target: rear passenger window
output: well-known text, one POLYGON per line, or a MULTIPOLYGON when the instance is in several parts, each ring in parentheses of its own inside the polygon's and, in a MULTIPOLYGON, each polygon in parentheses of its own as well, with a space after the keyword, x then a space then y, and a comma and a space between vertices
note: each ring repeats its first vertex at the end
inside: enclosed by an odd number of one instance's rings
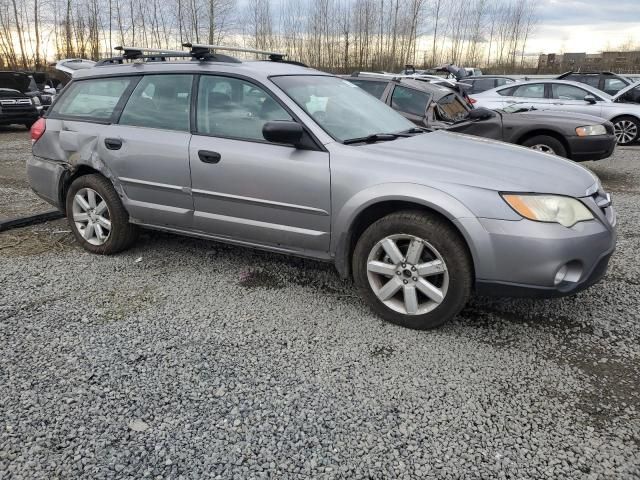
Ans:
POLYGON ((62 97, 52 107, 49 116, 53 118, 60 117, 78 117, 78 119, 85 119, 99 121, 106 121, 110 120, 116 106, 126 89, 132 81, 132 77, 117 77, 119 78, 82 80, 73 82, 65 91, 62 97))
POLYGON ((280 120, 293 120, 283 107, 266 92, 261 88, 251 83, 236 78, 205 75, 200 78, 198 91, 197 124, 197 132, 209 135, 250 140, 264 140, 262 129, 266 122, 280 120))
POLYGON ((120 118, 119 124, 167 130, 190 131, 189 115, 190 107, 191 89, 193 77, 189 75, 175 74, 177 75, 147 75, 140 81, 129 98, 120 118))
POLYGON ((495 88, 495 79, 478 79, 473 82, 473 86, 472 93, 478 93, 483 92, 487 90, 495 88))

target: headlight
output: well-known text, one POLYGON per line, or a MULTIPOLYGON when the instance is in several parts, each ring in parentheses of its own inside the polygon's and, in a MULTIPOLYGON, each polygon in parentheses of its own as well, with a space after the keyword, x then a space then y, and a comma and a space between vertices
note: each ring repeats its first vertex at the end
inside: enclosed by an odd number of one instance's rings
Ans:
POLYGON ((505 194, 501 196, 514 210, 522 216, 528 219, 543 222, 551 222, 558 223, 566 227, 573 227, 577 222, 594 219, 593 214, 581 202, 574 198, 554 195, 514 194, 505 194))
POLYGON ((604 125, 587 125, 589 126, 584 126, 576 128, 576 134, 581 137, 589 136, 606 135, 606 129, 604 125))
POLYGON ((32 97, 32 103, 37 106, 40 106, 41 104, 40 99, 37 97, 32 97))

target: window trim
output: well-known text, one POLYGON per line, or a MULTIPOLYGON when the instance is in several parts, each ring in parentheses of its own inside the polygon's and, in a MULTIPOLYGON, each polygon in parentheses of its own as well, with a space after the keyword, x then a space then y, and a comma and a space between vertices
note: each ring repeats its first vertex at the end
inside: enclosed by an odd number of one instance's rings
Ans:
POLYGON ((123 107, 123 99, 126 99, 125 104, 133 90, 140 80, 139 75, 135 74, 122 74, 122 75, 91 77, 75 80, 73 80, 66 85, 64 89, 68 95, 69 86, 77 83, 94 80, 108 80, 112 78, 119 78, 123 77, 130 78, 130 82, 121 95, 112 112, 110 117, 103 120, 97 119, 93 117, 69 115, 61 114, 53 111, 53 106, 65 96, 61 94, 58 95, 44 117, 48 119, 53 119, 67 121, 75 121, 103 125, 110 125, 116 122, 116 113, 118 119, 123 107))
POLYGON ((205 73, 194 74, 194 83, 191 87, 195 89, 192 95, 192 112, 193 120, 191 130, 192 135, 215 138, 219 138, 285 147, 297 149, 327 152, 326 148, 291 109, 286 105, 282 101, 274 92, 261 82, 247 76, 225 72, 207 72, 205 73), (287 144, 281 144, 267 141, 266 139, 250 139, 242 137, 230 136, 200 132, 197 130, 197 114, 200 78, 210 76, 231 78, 244 81, 257 87, 263 90, 287 112, 295 122, 301 125, 315 147, 316 148, 303 148, 297 147, 287 144))

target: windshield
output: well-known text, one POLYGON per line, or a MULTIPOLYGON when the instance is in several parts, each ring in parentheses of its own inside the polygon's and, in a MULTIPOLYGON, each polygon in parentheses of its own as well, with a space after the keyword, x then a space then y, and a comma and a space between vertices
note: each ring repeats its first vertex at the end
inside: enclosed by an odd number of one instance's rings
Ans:
POLYGON ((357 86, 350 82, 336 77, 326 76, 282 76, 272 77, 272 81, 277 85, 324 129, 330 136, 339 141, 343 141, 383 133, 398 133, 413 129, 414 125, 392 109, 357 86))

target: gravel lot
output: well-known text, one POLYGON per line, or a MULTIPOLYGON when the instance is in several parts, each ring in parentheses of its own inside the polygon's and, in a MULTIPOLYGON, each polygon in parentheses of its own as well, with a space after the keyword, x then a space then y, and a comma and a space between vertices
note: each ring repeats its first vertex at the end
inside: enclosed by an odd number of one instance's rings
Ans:
MULTIPOLYGON (((418 333, 384 323, 368 311, 348 282, 341 281, 330 265, 157 233, 145 233, 135 249, 114 257, 92 256, 75 246, 64 220, 0 234, 0 478, 291 478, 640 479, 640 149, 619 149, 613 159, 589 164, 612 193, 619 212, 619 243, 606 281, 574 297, 549 301, 475 299, 454 322, 437 331, 418 333)), ((26 190, 22 165, 30 149, 25 130, 0 130, 0 216, 49 209, 26 190)))

